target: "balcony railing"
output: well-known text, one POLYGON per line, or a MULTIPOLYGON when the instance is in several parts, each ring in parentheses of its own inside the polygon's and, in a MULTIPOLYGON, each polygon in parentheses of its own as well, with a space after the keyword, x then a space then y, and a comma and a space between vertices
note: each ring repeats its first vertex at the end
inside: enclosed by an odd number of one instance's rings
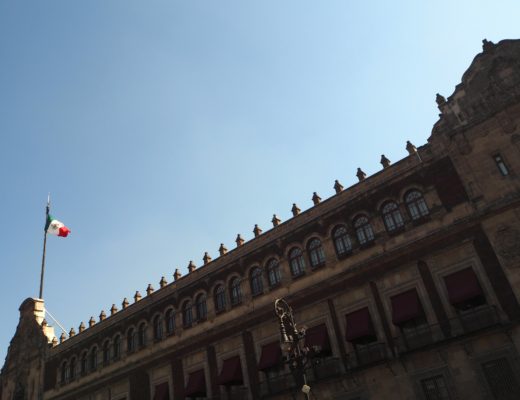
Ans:
POLYGON ((285 372, 275 376, 270 376, 266 378, 266 380, 260 383, 260 391, 262 397, 267 397, 270 395, 279 394, 285 392, 289 392, 295 389, 296 384, 292 373, 285 372))
POLYGON ((470 333, 496 325, 500 323, 498 312, 495 306, 487 305, 483 305, 478 307, 463 311, 459 311, 458 315, 452 322, 452 327, 453 335, 458 335, 470 333))
POLYGON ((348 364, 350 369, 358 368, 373 364, 384 360, 387 358, 386 345, 385 343, 380 343, 376 342, 363 345, 354 345, 355 349, 354 352, 348 355, 348 364))
POLYGON ((399 353, 403 353, 425 347, 432 344, 451 338, 475 332, 496 325, 500 323, 499 315, 495 306, 487 305, 483 305, 478 307, 463 311, 459 311, 457 316, 446 321, 436 324, 423 324, 412 328, 408 327, 401 330, 401 333, 395 340, 399 353))

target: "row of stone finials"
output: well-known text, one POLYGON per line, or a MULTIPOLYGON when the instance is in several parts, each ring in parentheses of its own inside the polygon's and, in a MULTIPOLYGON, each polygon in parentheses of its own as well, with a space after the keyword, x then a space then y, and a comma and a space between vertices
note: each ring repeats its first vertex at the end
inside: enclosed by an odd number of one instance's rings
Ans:
MULTIPOLYGON (((417 149, 410 141, 406 141, 406 149, 410 155, 416 155, 420 159, 417 149)), ((380 162, 384 168, 388 168, 392 162, 382 154, 380 162)), ((335 180, 334 188, 337 194, 341 193, 344 188, 338 180, 335 180)), ((356 174, 360 182, 366 178, 366 174, 359 167, 356 174)), ((315 191, 312 198, 314 205, 318 205, 322 200, 315 191)), ((225 255, 228 250, 222 242, 219 248, 220 257, 225 255)), ((253 232, 256 238, 261 235, 262 230, 256 223, 253 232)), ((204 266, 213 260, 206 251, 203 257, 204 266)), ((298 215, 301 211, 295 203, 293 203, 292 212, 294 217, 298 215)), ((277 226, 282 222, 274 213, 272 221, 273 227, 277 226)), ((236 239, 237 248, 245 242, 239 233, 236 239)), ((193 261, 190 261, 188 267, 189 274, 197 268, 193 261)), ((177 267, 173 275, 175 281, 179 279, 182 275, 177 267)), ((108 317, 103 309, 99 316, 99 322, 103 321, 108 317)), ((165 287, 168 283, 163 275, 159 283, 161 288, 165 287)), ((118 312, 117 306, 114 303, 110 309, 111 316, 118 312)), ((135 291, 134 302, 138 302, 142 297, 139 291, 135 291)), ((125 297, 122 303, 122 309, 129 307, 129 300, 125 297)), ((79 326, 79 334, 87 328, 82 320, 79 326)), ((64 331, 60 336, 60 344, 67 339, 67 334, 64 331)), ((146 292, 149 295, 154 292, 153 286, 149 283, 146 292)), ((88 323, 90 328, 97 323, 92 315, 88 323)), ((72 337, 76 335, 74 328, 70 328, 69 337, 72 337)), ((52 341, 53 346, 58 345, 58 340, 55 336, 52 341)), ((43 319, 42 326, 47 326, 47 321, 43 319)))

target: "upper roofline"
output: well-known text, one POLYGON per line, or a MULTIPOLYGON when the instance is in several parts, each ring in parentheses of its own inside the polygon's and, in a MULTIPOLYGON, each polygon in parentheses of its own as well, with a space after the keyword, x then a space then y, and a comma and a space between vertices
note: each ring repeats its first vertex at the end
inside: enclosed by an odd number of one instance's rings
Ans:
POLYGON ((333 195, 293 217, 249 240, 187 274, 133 303, 100 321, 71 337, 51 349, 55 354, 66 350, 85 339, 97 334, 107 327, 137 313, 152 304, 172 294, 177 290, 195 285, 201 279, 234 263, 243 257, 254 252, 260 248, 281 238, 298 228, 314 221, 325 215, 339 205, 354 201, 382 183, 387 183, 409 171, 422 168, 432 159, 429 149, 429 143, 417 148, 417 153, 410 154, 387 167, 333 195))

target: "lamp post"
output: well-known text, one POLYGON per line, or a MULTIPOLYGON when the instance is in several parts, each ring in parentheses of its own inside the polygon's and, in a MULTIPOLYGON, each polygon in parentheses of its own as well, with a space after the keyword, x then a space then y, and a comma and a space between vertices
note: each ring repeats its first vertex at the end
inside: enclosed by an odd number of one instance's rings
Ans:
POLYGON ((297 387, 301 387, 301 390, 304 394, 306 400, 310 399, 309 395, 311 388, 307 383, 307 379, 305 371, 306 367, 309 363, 314 352, 320 351, 317 349, 310 349, 304 345, 306 330, 305 328, 298 328, 295 321, 292 309, 284 299, 276 299, 274 305, 276 314, 279 320, 280 338, 282 349, 286 354, 284 358, 291 370, 295 379, 297 387))

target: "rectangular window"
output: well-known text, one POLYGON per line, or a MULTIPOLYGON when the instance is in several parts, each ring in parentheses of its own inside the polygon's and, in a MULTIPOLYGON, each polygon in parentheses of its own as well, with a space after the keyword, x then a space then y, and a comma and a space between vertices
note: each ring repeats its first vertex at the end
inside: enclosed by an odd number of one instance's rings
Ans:
POLYGON ((509 170, 502 157, 500 154, 497 154, 493 156, 494 159, 498 169, 503 176, 505 176, 509 175, 509 170))
POLYGON ((515 399, 520 398, 520 386, 517 378, 513 372, 512 368, 506 357, 486 362, 482 364, 482 369, 487 382, 494 399, 499 400, 515 399))
POLYGON ((450 400, 451 398, 444 378, 441 374, 433 377, 421 380, 421 387, 426 400, 450 400))

